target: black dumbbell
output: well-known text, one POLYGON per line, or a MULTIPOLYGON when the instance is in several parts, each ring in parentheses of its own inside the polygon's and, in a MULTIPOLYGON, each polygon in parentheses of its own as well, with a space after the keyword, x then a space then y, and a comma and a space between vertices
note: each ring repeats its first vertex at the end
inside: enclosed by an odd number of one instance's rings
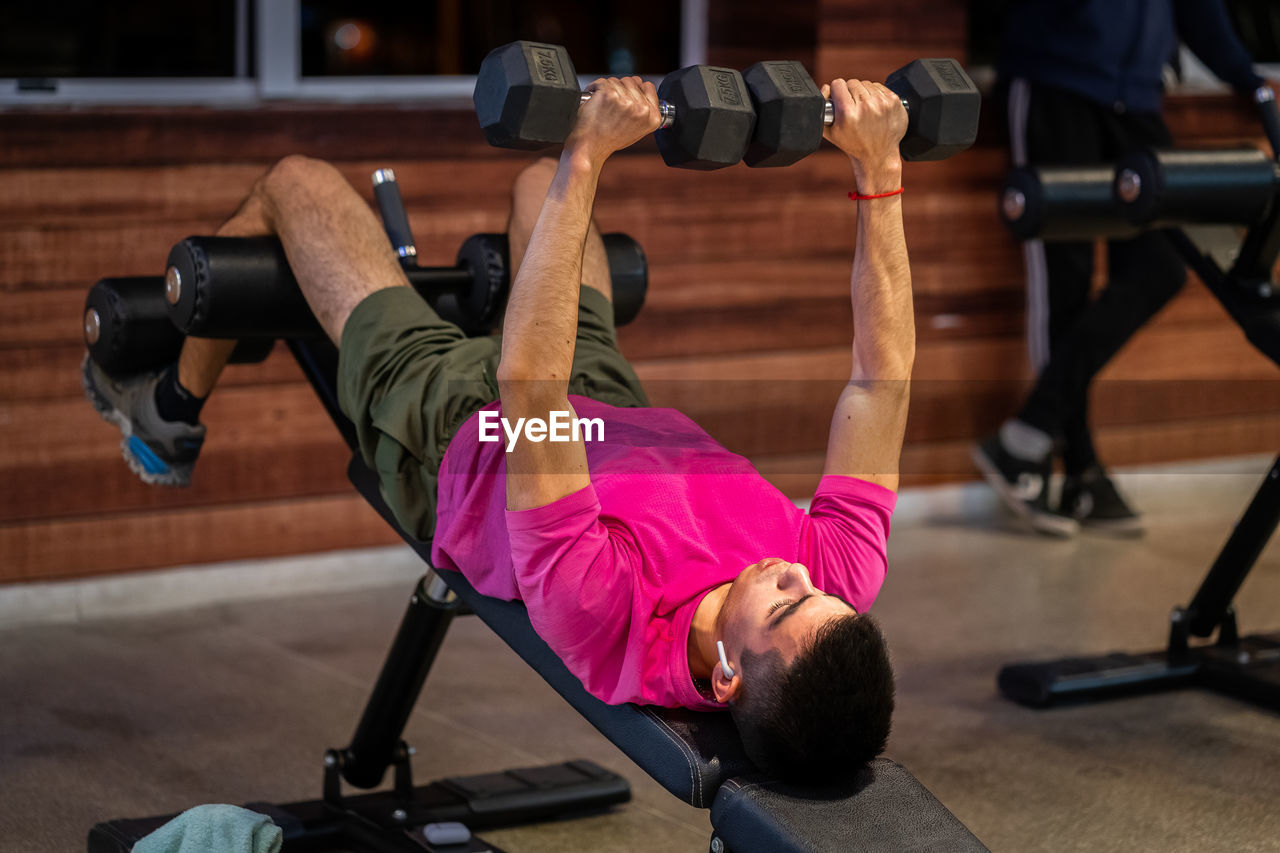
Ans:
MULTIPOLYGON (((519 40, 494 50, 482 62, 473 96, 476 112, 487 141, 493 146, 532 150, 563 143, 572 129, 577 110, 591 96, 580 91, 573 65, 564 47, 519 40)), ((667 165, 699 170, 724 168, 740 161, 751 137, 755 116, 741 75, 734 69, 706 66, 691 66, 669 74, 658 87, 663 120, 656 142, 667 165)))
MULTIPOLYGON (((970 147, 976 138, 981 95, 956 59, 918 59, 891 74, 884 84, 900 97, 909 115, 908 127, 899 149, 905 161, 942 160, 970 147)), ((787 166, 815 151, 821 145, 823 129, 834 121, 834 111, 801 63, 793 61, 765 61, 752 66, 742 73, 757 113, 755 130, 744 160, 749 167, 787 166)))

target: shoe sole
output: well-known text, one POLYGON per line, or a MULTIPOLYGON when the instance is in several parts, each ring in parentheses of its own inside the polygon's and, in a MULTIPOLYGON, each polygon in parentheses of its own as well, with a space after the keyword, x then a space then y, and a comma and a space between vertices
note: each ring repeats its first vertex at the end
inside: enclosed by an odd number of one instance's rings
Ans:
POLYGON ((1144 535, 1147 529, 1141 518, 1131 518, 1129 519, 1084 519, 1080 521, 1081 527, 1089 532, 1116 537, 1135 538, 1144 535))
POLYGON ((171 466, 167 473, 157 473, 149 470, 130 448, 130 440, 133 436, 132 422, 128 416, 116 408, 112 403, 98 388, 92 377, 88 353, 82 362, 81 383, 86 397, 103 420, 116 426, 121 432, 121 454, 131 471, 147 484, 182 487, 190 486, 189 472, 184 472, 171 466))
POLYGON ((1035 532, 1062 538, 1071 538, 1079 532, 1080 526, 1075 520, 1063 517, 1047 515, 1033 510, 1011 490, 1008 483, 997 467, 990 460, 979 445, 973 445, 970 450, 971 459, 986 481, 998 495, 1004 505, 1035 532))

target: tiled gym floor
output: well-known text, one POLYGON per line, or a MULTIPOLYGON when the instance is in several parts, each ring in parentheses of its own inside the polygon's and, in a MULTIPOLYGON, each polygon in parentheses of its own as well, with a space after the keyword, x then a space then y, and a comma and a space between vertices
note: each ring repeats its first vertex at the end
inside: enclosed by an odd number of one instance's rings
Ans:
MULTIPOLYGON (((993 679, 1002 662, 1032 656, 1159 647, 1169 607, 1189 598, 1269 462, 1258 458, 1130 473, 1121 480, 1150 519, 1147 537, 1128 541, 1085 536, 1069 542, 1032 538, 1014 531, 983 488, 974 485, 908 493, 891 539, 891 574, 875 610, 890 637, 899 677, 899 710, 888 754, 906 766, 988 845, 996 851, 1280 851, 1280 715, 1194 690, 1041 713, 1000 700, 993 679)), ((402 610, 408 583, 340 593, 255 601, 156 615, 0 630, 0 850, 77 851, 90 824, 105 818, 163 813, 199 803, 318 797, 323 748, 345 744, 402 610)), ((680 804, 651 782, 573 712, 476 619, 455 622, 406 734, 418 750, 414 769, 425 778, 586 756, 629 777, 635 800, 610 814, 485 835, 510 851, 705 851, 710 829, 706 813, 680 804)), ((1271 543, 1237 600, 1244 630, 1280 630, 1280 545, 1271 543)))

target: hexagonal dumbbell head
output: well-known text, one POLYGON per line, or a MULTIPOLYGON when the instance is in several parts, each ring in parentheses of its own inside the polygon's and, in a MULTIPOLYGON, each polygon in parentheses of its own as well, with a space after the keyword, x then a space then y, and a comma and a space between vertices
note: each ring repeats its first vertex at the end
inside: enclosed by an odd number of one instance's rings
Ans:
POLYGON ((917 59, 891 74, 885 85, 907 102, 909 115, 908 129, 900 147, 904 160, 942 160, 970 147, 976 138, 981 97, 976 87, 957 61, 949 58, 917 59))
POLYGON ((517 41, 492 50, 481 63, 473 96, 475 109, 486 139, 492 146, 533 150, 564 142, 571 130, 580 102, 580 92, 574 67, 565 49, 561 46, 525 41, 517 41))
POLYGON ((756 111, 756 126, 743 162, 750 167, 773 167, 790 165, 818 149, 823 139, 825 98, 801 63, 794 61, 766 61, 754 64, 742 74, 756 111))
POLYGON ((658 147, 666 165, 699 170, 711 170, 727 167, 741 160, 747 148, 755 121, 755 115, 741 75, 734 69, 706 66, 690 66, 667 75, 659 86, 658 96, 675 106, 674 124, 656 134, 658 147))

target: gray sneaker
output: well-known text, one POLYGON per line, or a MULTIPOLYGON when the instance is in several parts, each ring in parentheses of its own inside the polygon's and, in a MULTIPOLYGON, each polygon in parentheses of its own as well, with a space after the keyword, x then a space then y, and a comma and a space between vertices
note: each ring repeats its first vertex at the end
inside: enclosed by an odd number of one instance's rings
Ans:
POLYGON ((131 469, 146 483, 175 486, 189 486, 193 467, 203 442, 206 430, 204 425, 193 426, 182 421, 168 421, 161 418, 155 404, 155 386, 162 372, 150 372, 119 378, 110 377, 86 354, 82 367, 82 383, 87 397, 104 419, 116 425, 122 432, 122 454, 131 469))

